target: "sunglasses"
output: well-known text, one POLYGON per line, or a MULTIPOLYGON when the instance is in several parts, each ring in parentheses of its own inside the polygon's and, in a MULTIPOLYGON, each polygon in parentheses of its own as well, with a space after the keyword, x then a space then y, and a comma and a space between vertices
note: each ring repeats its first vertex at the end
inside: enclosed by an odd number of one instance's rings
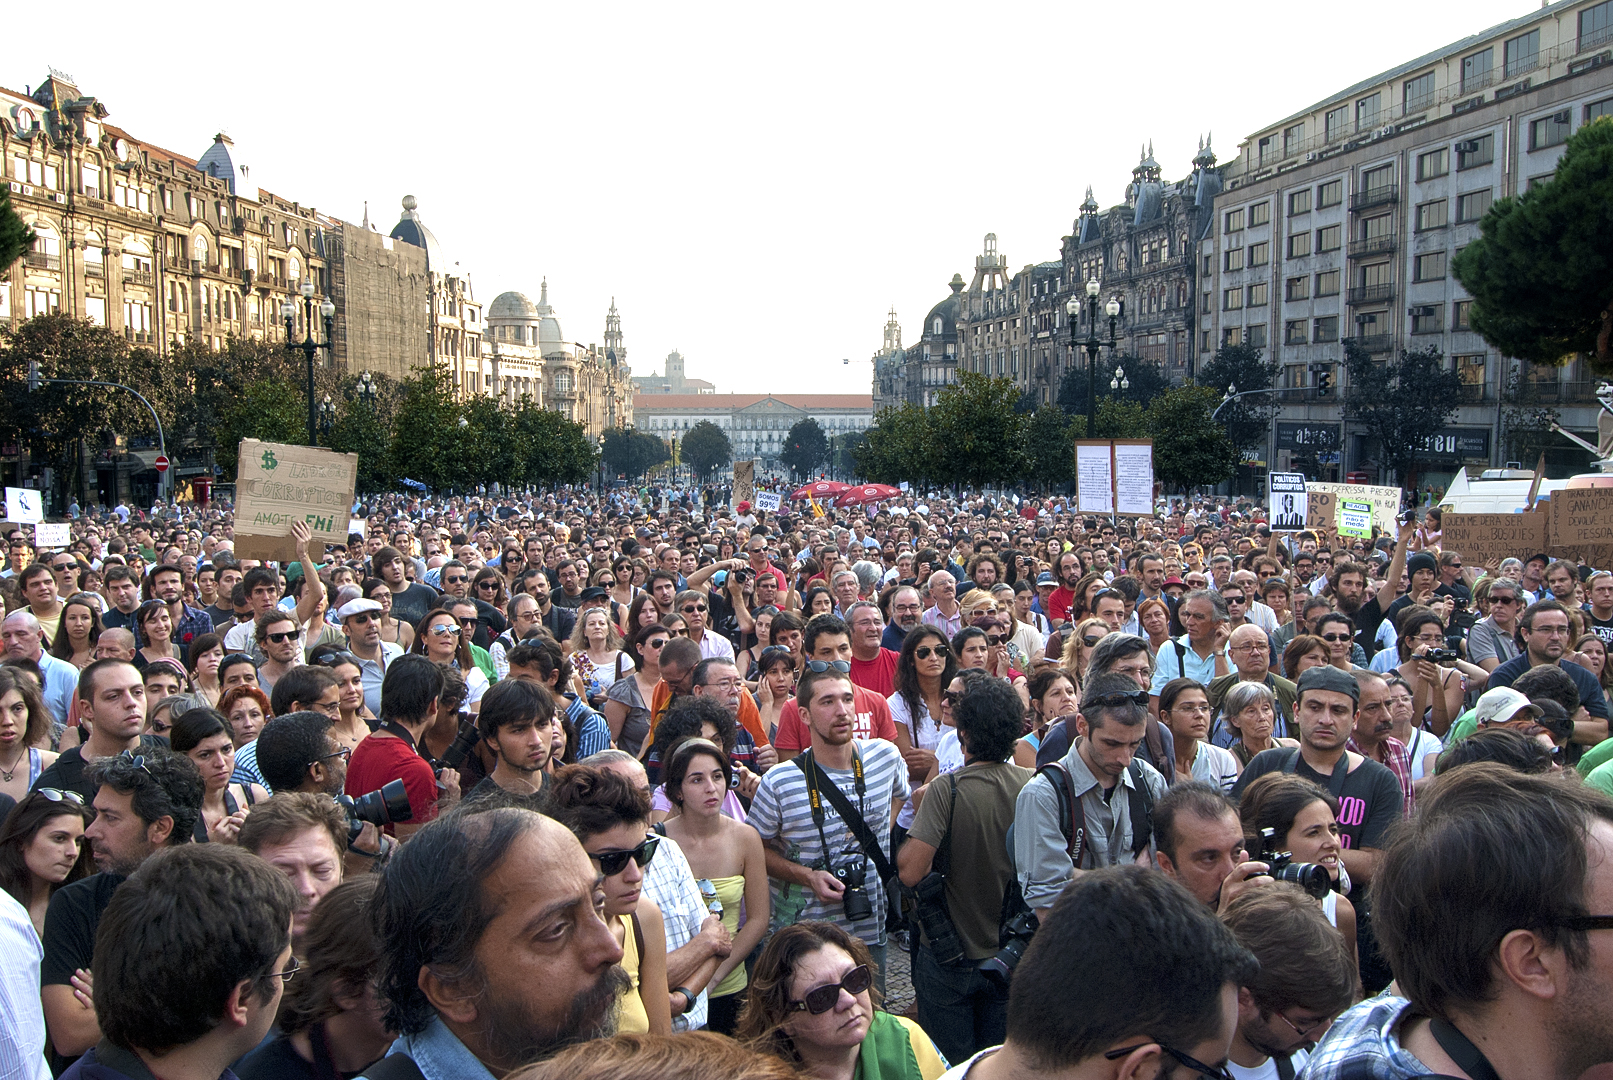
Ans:
POLYGON ((265 635, 266 640, 278 644, 296 640, 299 635, 294 631, 290 632, 272 632, 265 635))
POLYGON ((611 579, 600 579, 595 583, 599 587, 608 589, 616 586, 616 581, 611 579))
POLYGON ((451 585, 464 583, 468 580, 467 576, 461 576, 444 578, 445 584, 451 585))
POLYGON ((985 638, 987 642, 988 646, 1000 646, 1006 639, 1001 635, 987 634, 985 638))
POLYGON ((942 699, 944 704, 954 706, 961 700, 962 692, 948 690, 943 692, 942 699))
POLYGON ((823 673, 831 670, 843 674, 849 674, 851 667, 849 661, 839 660, 830 661, 808 660, 805 665, 814 673, 823 673))
POLYGON ((669 631, 670 635, 674 637, 687 637, 689 632, 686 627, 679 629, 674 629, 669 631))
POLYGON ((1149 700, 1149 693, 1145 690, 1140 690, 1134 693, 1115 693, 1083 701, 1081 706, 1083 711, 1096 708, 1120 708, 1130 704, 1146 707, 1149 700))
POLYGON ((1322 634, 1321 637, 1326 641, 1332 643, 1337 643, 1351 640, 1351 635, 1345 634, 1322 634))
POLYGON ((806 1011, 813 1015, 820 1015, 832 1009, 837 1002, 842 989, 853 996, 866 992, 872 984, 873 974, 870 965, 858 965, 850 970, 840 981, 817 987, 805 994, 801 1001, 790 1003, 789 1012, 806 1011))
POLYGON ((436 637, 458 636, 460 633, 460 627, 456 625, 437 624, 429 628, 429 633, 436 637))
POLYGON ((632 849, 610 851, 591 854, 590 858, 599 864, 602 875, 609 877, 621 874, 630 859, 642 868, 649 864, 658 846, 660 836, 650 836, 632 849))
POLYGON ((681 608, 682 613, 693 613, 698 612, 703 613, 707 611, 708 607, 702 603, 695 605, 686 605, 681 608))
POLYGON ((35 788, 34 794, 38 795, 49 801, 57 803, 67 802, 81 807, 85 805, 84 799, 78 792, 50 787, 35 788))
POLYGON ((1081 639, 1084 646, 1090 648, 1096 646, 1102 639, 1102 635, 1086 635, 1081 639))
POLYGON ((933 657, 939 657, 944 658, 949 655, 949 651, 946 646, 938 645, 933 646, 920 646, 915 649, 914 654, 917 659, 927 659, 933 657))
POLYGON ((130 763, 133 767, 141 769, 151 776, 155 779, 154 775, 146 764, 146 758, 142 755, 137 755, 129 750, 125 750, 118 756, 118 760, 130 763))
MULTIPOLYGON (((1161 1042, 1158 1044, 1163 1052, 1184 1067, 1212 1080, 1234 1080, 1226 1066, 1212 1066, 1199 1061, 1161 1042)), ((1144 1044, 1138 1044, 1109 1051, 1104 1054, 1105 1059, 1112 1061, 1121 1059, 1141 1048, 1144 1044)))
POLYGON ((646 648, 660 649, 665 646, 667 642, 668 638, 661 638, 647 641, 643 643, 646 648))

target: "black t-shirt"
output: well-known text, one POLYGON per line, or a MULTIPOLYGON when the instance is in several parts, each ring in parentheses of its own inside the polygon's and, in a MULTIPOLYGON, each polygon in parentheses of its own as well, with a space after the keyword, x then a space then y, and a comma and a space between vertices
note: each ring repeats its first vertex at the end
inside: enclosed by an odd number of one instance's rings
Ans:
POLYGON ((99 920, 117 887, 125 880, 122 876, 105 873, 99 873, 59 888, 51 897, 45 920, 41 974, 41 986, 67 985, 77 969, 90 970, 99 920))
POLYGON ((289 1036, 278 1032, 230 1067, 239 1080, 322 1080, 331 1076, 338 1076, 346 1080, 362 1075, 363 1069, 353 1072, 336 1072, 329 1056, 327 1043, 322 1034, 322 1024, 317 1024, 311 1032, 310 1042, 319 1062, 310 1062, 302 1058, 291 1045, 289 1036))
MULTIPOLYGON (((1387 616, 1379 601, 1378 597, 1374 596, 1361 606, 1355 614, 1349 616, 1357 631, 1355 640, 1365 653, 1369 661, 1379 649, 1376 639, 1381 625, 1387 616)), ((1401 597, 1390 605, 1389 612, 1391 616, 1411 601, 1406 597, 1401 597)))
POLYGON ((1605 645, 1613 650, 1613 619, 1605 620, 1598 619, 1587 604, 1584 609, 1588 629, 1601 638, 1605 645))
POLYGON ((215 631, 222 636, 226 629, 235 622, 233 606, 225 607, 214 605, 204 609, 209 616, 215 631))
POLYGON ((439 593, 431 587, 415 582, 402 592, 395 592, 392 597, 391 618, 414 626, 438 605, 439 593))
POLYGON ((473 601, 476 605, 478 626, 472 642, 485 649, 489 649, 493 641, 508 628, 508 623, 504 615, 493 605, 478 599, 473 601))
MULTIPOLYGON (((75 746, 61 753, 56 762, 45 769, 33 785, 31 789, 49 788, 74 791, 82 797, 87 805, 92 802, 99 785, 90 784, 85 775, 87 764, 82 755, 82 746, 75 746)), ((140 738, 140 748, 167 747, 168 741, 165 737, 143 734, 140 738)))

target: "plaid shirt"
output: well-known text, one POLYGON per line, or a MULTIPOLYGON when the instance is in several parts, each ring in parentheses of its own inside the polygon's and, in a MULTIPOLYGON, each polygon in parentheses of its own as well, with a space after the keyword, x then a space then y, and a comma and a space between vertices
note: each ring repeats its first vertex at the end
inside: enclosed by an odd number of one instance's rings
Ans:
MULTIPOLYGON (((211 617, 205 610, 188 606, 181 602, 182 614, 177 623, 173 628, 171 640, 188 656, 188 646, 197 636, 213 632, 214 628, 211 617)), ((127 627, 135 636, 137 648, 144 647, 144 642, 137 626, 132 619, 127 627)))
POLYGON ((1402 788, 1404 800, 1404 815, 1409 818, 1413 813, 1415 802, 1415 791, 1413 785, 1411 755, 1405 744, 1391 736, 1386 736, 1380 743, 1380 756, 1374 756, 1363 749, 1352 736, 1347 742, 1347 749, 1384 765, 1394 773, 1402 788))
POLYGON ((1359 1003, 1340 1016, 1332 1025, 1311 1056, 1298 1080, 1404 1080, 1435 1074, 1432 1070, 1400 1045, 1394 1031, 1411 1005, 1406 999, 1386 994, 1359 1003))

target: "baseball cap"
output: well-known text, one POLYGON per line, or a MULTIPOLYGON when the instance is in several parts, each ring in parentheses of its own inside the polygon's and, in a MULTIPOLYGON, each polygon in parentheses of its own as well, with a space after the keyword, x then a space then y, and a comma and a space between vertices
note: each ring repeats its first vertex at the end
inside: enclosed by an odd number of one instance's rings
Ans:
POLYGON ((1355 702, 1359 702, 1359 686, 1356 680, 1351 674, 1332 666, 1311 667, 1302 673, 1296 684, 1296 695, 1302 694, 1308 690, 1321 690, 1346 694, 1355 702))
POLYGON ((1514 718, 1520 710, 1528 710, 1533 717, 1541 717, 1543 710, 1532 704, 1524 694, 1511 687, 1497 687, 1485 692, 1475 704, 1475 721, 1481 726, 1491 723, 1504 723, 1514 718))
POLYGON ((609 594, 604 588, 597 586, 591 586, 582 590, 578 597, 579 602, 595 600, 601 600, 608 599, 609 594))
POLYGON ((350 600, 339 607, 335 613, 338 619, 344 620, 349 617, 368 612, 377 612, 382 610, 382 606, 377 600, 359 598, 350 600))
POLYGON ((1038 577, 1036 583, 1038 586, 1043 585, 1055 585, 1057 581, 1054 575, 1049 572, 1042 572, 1038 577))

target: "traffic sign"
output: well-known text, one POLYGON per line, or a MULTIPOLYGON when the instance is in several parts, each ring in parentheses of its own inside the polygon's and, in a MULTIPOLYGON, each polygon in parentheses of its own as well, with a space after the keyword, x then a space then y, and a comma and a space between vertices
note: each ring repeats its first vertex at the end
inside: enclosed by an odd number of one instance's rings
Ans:
POLYGON ((165 455, 158 455, 154 462, 154 467, 159 473, 166 472, 170 465, 170 459, 165 455))

